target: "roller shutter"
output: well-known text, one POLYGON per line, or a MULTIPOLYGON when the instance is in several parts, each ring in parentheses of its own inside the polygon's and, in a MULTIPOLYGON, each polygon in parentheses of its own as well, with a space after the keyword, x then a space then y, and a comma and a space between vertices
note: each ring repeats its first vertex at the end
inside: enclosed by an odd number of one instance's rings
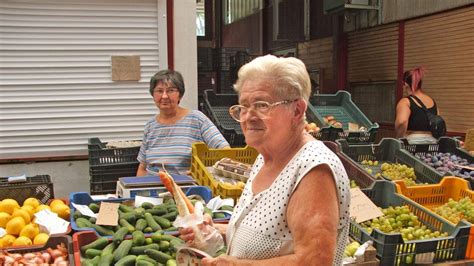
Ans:
POLYGON ((441 112, 447 123, 448 131, 463 132, 474 126, 474 51, 473 47, 474 39, 474 6, 465 8, 405 22, 405 44, 404 69, 409 69, 421 65, 427 67, 427 72, 423 84, 424 91, 434 98, 441 112))
POLYGON ((158 0, 140 0, 136 1, 118 0, 9 0, 0 0, 0 159, 49 157, 79 155, 87 154, 87 140, 91 137, 98 137, 106 141, 124 139, 141 139, 145 122, 156 113, 156 108, 148 92, 148 80, 161 67, 160 62, 158 39, 158 0), (111 55, 140 55, 141 77, 140 81, 115 82, 111 80, 111 55))

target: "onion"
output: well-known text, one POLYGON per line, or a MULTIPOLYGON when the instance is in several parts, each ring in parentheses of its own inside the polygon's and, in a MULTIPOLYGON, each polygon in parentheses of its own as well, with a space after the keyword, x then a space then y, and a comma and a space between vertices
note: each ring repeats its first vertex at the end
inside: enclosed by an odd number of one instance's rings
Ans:
POLYGON ((29 261, 36 257, 35 254, 31 253, 25 253, 24 255, 23 253, 23 258, 27 260, 28 261, 29 261))
POLYGON ((45 263, 49 263, 51 259, 51 255, 47 252, 43 252, 41 255, 41 256, 43 259, 45 263))
POLYGON ((66 260, 62 257, 60 256, 56 258, 55 257, 54 264, 59 264, 57 263, 61 262, 66 260))

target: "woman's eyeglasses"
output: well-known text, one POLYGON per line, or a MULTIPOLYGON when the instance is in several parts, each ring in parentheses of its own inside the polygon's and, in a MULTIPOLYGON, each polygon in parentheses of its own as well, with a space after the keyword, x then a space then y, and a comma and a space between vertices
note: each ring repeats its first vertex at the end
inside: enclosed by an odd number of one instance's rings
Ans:
POLYGON ((166 89, 156 89, 152 92, 155 93, 153 94, 160 95, 160 96, 166 93, 168 95, 175 94, 179 92, 179 89, 175 87, 170 87, 166 89))
POLYGON ((252 103, 250 107, 248 107, 241 105, 236 105, 232 106, 229 108, 229 112, 232 118, 241 123, 244 119, 242 117, 248 114, 249 110, 252 109, 254 110, 259 118, 265 118, 265 117, 271 110, 273 108, 279 105, 292 103, 293 102, 297 101, 299 99, 296 99, 292 100, 285 100, 273 103, 271 103, 264 101, 257 101, 253 103, 252 103))

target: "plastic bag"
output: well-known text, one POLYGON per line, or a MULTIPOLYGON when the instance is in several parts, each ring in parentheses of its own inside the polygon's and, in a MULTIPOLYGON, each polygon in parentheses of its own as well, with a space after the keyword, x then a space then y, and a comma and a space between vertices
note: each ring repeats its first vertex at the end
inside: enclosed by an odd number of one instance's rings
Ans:
POLYGON ((210 225, 203 224, 204 220, 204 208, 201 202, 196 202, 194 213, 183 217, 179 215, 173 223, 173 226, 178 227, 185 228, 189 227, 193 229, 195 237, 194 241, 190 243, 185 244, 205 252, 211 256, 211 257, 215 257, 216 253, 224 247, 224 241, 222 236, 218 230, 210 225))

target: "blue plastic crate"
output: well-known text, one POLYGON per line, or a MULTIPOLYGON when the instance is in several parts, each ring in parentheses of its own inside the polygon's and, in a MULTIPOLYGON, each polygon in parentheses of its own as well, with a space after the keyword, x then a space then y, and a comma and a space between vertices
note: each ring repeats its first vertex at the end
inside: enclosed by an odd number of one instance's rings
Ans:
MULTIPOLYGON (((69 199, 71 212, 70 216, 70 220, 71 228, 75 231, 93 231, 98 234, 94 228, 79 228, 75 222, 73 215, 76 210, 72 204, 72 203, 84 205, 89 205, 90 203, 111 202, 119 203, 132 200, 133 202, 134 198, 127 198, 111 199, 101 200, 97 201, 93 200, 90 194, 86 192, 72 192, 69 199)), ((202 186, 196 186, 188 189, 185 193, 188 196, 193 195, 197 195, 201 197, 206 203, 212 198, 212 194, 209 188, 202 186)))

